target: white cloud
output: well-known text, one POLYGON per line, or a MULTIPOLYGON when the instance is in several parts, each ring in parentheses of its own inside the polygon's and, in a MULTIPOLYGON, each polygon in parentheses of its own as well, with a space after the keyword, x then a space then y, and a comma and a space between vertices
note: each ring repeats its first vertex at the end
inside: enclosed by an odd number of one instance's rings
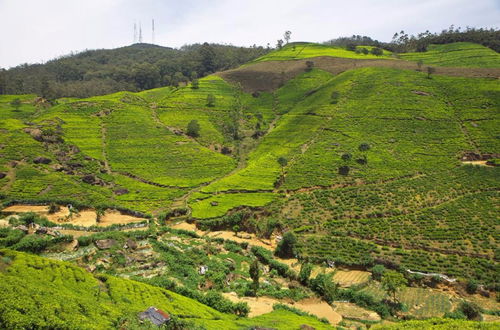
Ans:
POLYGON ((156 29, 156 42, 161 45, 177 47, 194 42, 216 42, 240 45, 266 45, 269 41, 273 46, 286 30, 292 30, 292 40, 311 41, 322 41, 340 36, 356 34, 368 35, 381 40, 390 40, 394 32, 402 30, 413 34, 427 30, 438 31, 452 24, 456 26, 500 27, 500 6, 496 0, 411 0, 266 0, 183 0, 83 0, 0 0, 0 30, 2 34, 2 45, 0 49, 0 67, 7 67, 26 62, 40 62, 74 51, 99 48, 114 48, 132 43, 134 20, 142 22, 144 42, 151 42, 151 19, 155 17, 156 29))

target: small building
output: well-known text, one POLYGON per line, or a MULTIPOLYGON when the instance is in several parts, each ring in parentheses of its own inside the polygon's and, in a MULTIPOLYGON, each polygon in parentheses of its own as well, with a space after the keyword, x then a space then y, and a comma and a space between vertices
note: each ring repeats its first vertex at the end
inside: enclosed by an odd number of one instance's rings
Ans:
POLYGON ((144 320, 148 319, 149 320, 154 324, 158 326, 162 326, 170 321, 170 315, 161 310, 154 307, 149 307, 146 311, 139 313, 139 316, 138 316, 140 320, 144 320))
POLYGON ((208 266, 204 265, 203 265, 199 267, 199 273, 200 275, 204 275, 206 274, 208 270, 208 266))

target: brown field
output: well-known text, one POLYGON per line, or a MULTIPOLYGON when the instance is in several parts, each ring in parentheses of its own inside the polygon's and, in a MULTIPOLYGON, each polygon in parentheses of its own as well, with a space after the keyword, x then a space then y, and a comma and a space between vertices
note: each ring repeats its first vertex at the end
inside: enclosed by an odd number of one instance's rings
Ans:
POLYGON ((337 324, 342 321, 342 317, 339 313, 335 312, 333 308, 325 302, 315 298, 308 298, 294 303, 290 303, 269 297, 239 297, 233 292, 229 293, 223 293, 223 296, 234 302, 245 302, 249 305, 250 309, 249 317, 252 317, 268 313, 273 311, 273 305, 279 303, 288 305, 309 313, 315 315, 320 318, 325 318, 333 325, 337 324))
POLYGON ((147 219, 123 214, 115 210, 106 210, 103 216, 101 217, 99 222, 97 222, 97 215, 95 211, 96 210, 88 209, 73 213, 69 218, 70 213, 68 207, 61 207, 58 212, 51 214, 48 213, 48 206, 44 205, 13 205, 1 210, 8 214, 15 214, 33 212, 45 217, 50 221, 56 223, 64 223, 87 227, 95 225, 103 227, 109 226, 115 224, 127 224, 136 222, 140 222, 147 219))

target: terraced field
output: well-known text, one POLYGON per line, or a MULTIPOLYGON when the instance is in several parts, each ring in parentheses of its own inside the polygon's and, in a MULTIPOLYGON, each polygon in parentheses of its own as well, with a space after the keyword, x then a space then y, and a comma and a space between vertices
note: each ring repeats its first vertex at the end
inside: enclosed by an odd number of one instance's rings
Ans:
POLYGON ((500 55, 493 50, 477 44, 465 42, 456 42, 458 43, 439 45, 430 45, 426 52, 418 53, 404 53, 400 55, 400 58, 411 61, 417 61, 421 60, 426 65, 464 67, 472 67, 495 68, 500 67, 500 55))

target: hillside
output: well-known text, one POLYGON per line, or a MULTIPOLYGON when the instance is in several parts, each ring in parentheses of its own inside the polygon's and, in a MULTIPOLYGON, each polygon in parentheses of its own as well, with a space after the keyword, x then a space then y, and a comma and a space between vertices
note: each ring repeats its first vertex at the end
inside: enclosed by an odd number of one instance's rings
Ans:
POLYGON ((318 329, 328 329, 332 328, 314 318, 297 315, 288 311, 280 310, 252 319, 239 318, 218 312, 209 307, 170 291, 137 282, 104 275, 93 275, 69 263, 54 261, 27 254, 6 250, 0 250, 0 286, 2 294, 0 296, 0 327, 7 329, 46 328, 96 329, 123 327, 144 327, 137 324, 137 314, 144 311, 150 306, 154 306, 167 312, 182 326, 193 328, 197 326, 206 329, 239 329, 252 326, 268 327, 272 326, 281 329, 295 329, 302 324, 307 324, 318 329))
POLYGON ((265 49, 261 47, 240 47, 205 43, 201 44, 186 45, 178 49, 148 44, 138 44, 114 49, 88 50, 75 54, 66 55, 42 64, 26 64, 5 70, 0 69, 0 94, 37 94, 49 99, 64 97, 85 97, 108 94, 120 91, 138 91, 163 86, 177 86, 195 78, 202 77, 214 72, 236 67, 266 53, 265 49))
MULTIPOLYGON (((497 53, 477 44, 463 43, 429 46, 428 52, 399 54, 400 59, 385 51, 381 56, 310 43, 292 43, 237 68, 212 74, 183 86, 168 86, 137 92, 122 92, 85 98, 60 98, 53 105, 33 94, 0 96, 0 196, 7 228, 0 232, 0 246, 24 249, 34 233, 23 236, 12 227, 20 225, 6 216, 30 210, 48 217, 62 234, 76 237, 68 251, 57 243, 38 249, 49 257, 67 260, 118 276, 137 277, 156 286, 166 279, 194 291, 219 291, 239 301, 253 302, 250 266, 255 259, 262 264, 261 286, 253 295, 286 303, 318 298, 335 307, 347 325, 379 322, 381 318, 430 318, 456 312, 462 301, 479 303, 485 315, 498 314, 498 217, 499 186, 500 60, 497 53), (102 239, 115 239, 124 244, 134 228, 148 229, 142 236, 152 270, 134 262, 135 253, 115 246, 107 254, 91 244, 102 239), (390 300, 373 268, 381 265, 406 277, 406 286, 398 292, 398 304, 390 300), (361 321, 350 314, 355 307, 341 305, 347 302, 363 309, 361 321), (215 272, 200 275, 200 267, 206 265, 215 272), (316 270, 300 278, 307 266, 316 270), (377 321, 366 317, 375 311, 377 321)), ((202 307, 193 322, 210 328, 251 326, 256 321, 271 327, 292 316, 281 310, 249 320, 217 314, 202 307)), ((120 299, 123 306, 103 306, 109 313, 99 316, 114 324, 124 315, 118 312, 136 313, 150 303, 145 297, 120 299)), ((160 289, 109 277, 119 287, 134 286, 154 297, 165 293, 160 289)), ((85 281, 89 287, 101 278, 96 272, 85 281)), ((20 253, 14 260, 26 258, 46 262, 20 253)), ((450 321, 443 329, 464 321, 450 321)), ((16 261, 6 269, 15 269, 16 261)))

